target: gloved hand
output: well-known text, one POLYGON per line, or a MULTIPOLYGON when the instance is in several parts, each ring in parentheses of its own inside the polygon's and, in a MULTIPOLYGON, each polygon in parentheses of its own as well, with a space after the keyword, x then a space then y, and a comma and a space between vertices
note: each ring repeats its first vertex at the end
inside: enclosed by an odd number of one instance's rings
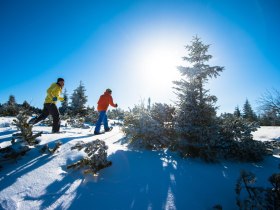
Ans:
POLYGON ((118 106, 117 102, 115 105, 116 109, 118 106))
POLYGON ((57 97, 53 97, 52 101, 53 99, 53 101, 57 101, 57 97))

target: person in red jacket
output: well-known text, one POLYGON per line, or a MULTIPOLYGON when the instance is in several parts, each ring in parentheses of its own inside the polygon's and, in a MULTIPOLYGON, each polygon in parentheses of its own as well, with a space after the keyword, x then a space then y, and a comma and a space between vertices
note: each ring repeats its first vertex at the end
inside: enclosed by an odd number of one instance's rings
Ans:
POLYGON ((101 123, 103 122, 104 126, 105 133, 111 130, 113 128, 109 128, 107 116, 106 112, 110 104, 113 107, 118 107, 118 105, 113 102, 113 99, 111 95, 112 94, 112 90, 108 88, 104 93, 105 94, 101 95, 97 104, 98 104, 97 109, 99 113, 99 117, 97 122, 96 125, 94 133, 96 135, 100 134, 101 123))

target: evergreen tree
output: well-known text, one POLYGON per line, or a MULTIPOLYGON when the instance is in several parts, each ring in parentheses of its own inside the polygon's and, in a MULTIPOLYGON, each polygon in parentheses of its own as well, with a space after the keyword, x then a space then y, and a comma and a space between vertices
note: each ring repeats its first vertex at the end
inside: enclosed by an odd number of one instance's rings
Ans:
POLYGON ((246 119, 234 115, 229 113, 225 113, 227 114, 222 114, 219 118, 219 130, 220 140, 217 145, 219 156, 228 159, 243 161, 262 161, 266 153, 266 149, 264 144, 262 142, 254 140, 253 137, 252 132, 256 131, 259 127, 258 123, 254 122, 250 122, 246 119))
POLYGON ((119 108, 115 108, 117 109, 109 110, 108 109, 107 115, 109 119, 118 120, 123 120, 124 118, 124 110, 123 110, 119 108))
POLYGON ((94 106, 90 107, 88 106, 86 110, 86 113, 85 122, 90 123, 96 123, 98 119, 98 115, 99 115, 97 111, 95 111, 95 107, 94 106))
POLYGON ((236 117, 241 117, 241 112, 238 106, 235 108, 234 115, 236 117))
POLYGON ((159 149, 166 148, 171 144, 166 134, 164 127, 157 120, 152 117, 150 112, 142 102, 141 104, 137 105, 131 110, 125 114, 124 121, 124 125, 123 130, 130 142, 130 146, 135 147, 143 147, 149 149, 159 149))
POLYGON ((244 118, 251 122, 256 121, 257 121, 257 116, 254 112, 247 98, 243 107, 243 118, 244 118))
POLYGON ((64 115, 68 114, 69 110, 69 107, 68 96, 66 88, 63 93, 63 97, 64 99, 61 103, 61 108, 60 106, 59 110, 62 115, 64 115))
POLYGON ((7 101, 8 106, 16 106, 16 103, 15 96, 11 95, 9 97, 8 103, 7 101))
POLYGON ((236 204, 238 205, 239 209, 259 209, 280 210, 280 173, 275 173, 271 175, 268 179, 271 185, 267 187, 254 186, 257 181, 257 177, 251 172, 242 170, 240 173, 240 176, 237 181, 235 190, 237 195, 237 200, 236 204), (249 196, 246 196, 246 192, 247 194, 249 196))
POLYGON ((30 109, 30 107, 31 107, 29 103, 25 100, 22 105, 23 108, 26 109, 30 109))
POLYGON ((176 119, 177 131, 184 141, 179 143, 179 146, 186 149, 182 154, 189 154, 195 156, 201 156, 203 152, 205 155, 207 150, 211 149, 211 147, 215 142, 217 132, 216 127, 217 126, 216 119, 216 110, 215 103, 218 99, 214 96, 209 94, 209 91, 204 88, 205 82, 206 84, 209 78, 216 78, 224 68, 219 66, 210 66, 206 63, 213 57, 207 54, 210 45, 205 45, 196 35, 191 42, 191 45, 187 45, 186 48, 188 55, 182 59, 186 61, 191 65, 184 67, 179 65, 178 69, 183 77, 180 81, 174 81, 176 93, 178 97, 178 104, 177 102, 178 109, 176 119))
POLYGON ((78 142, 76 145, 71 148, 71 150, 78 149, 79 151, 83 149, 87 156, 76 162, 67 166, 67 170, 72 168, 74 169, 78 168, 77 169, 85 168, 84 173, 85 174, 92 174, 97 177, 97 172, 104 168, 108 167, 112 165, 112 162, 107 160, 107 153, 108 147, 105 143, 104 141, 98 139, 91 142, 86 143, 82 142, 78 142))
POLYGON ((19 112, 19 108, 16 102, 15 96, 11 95, 10 95, 8 100, 6 104, 4 106, 4 115, 9 116, 16 116, 19 112))
POLYGON ((19 109, 23 109, 27 111, 26 112, 30 115, 32 114, 32 110, 30 104, 25 100, 20 106, 19 104, 19 109))
POLYGON ((29 125, 27 121, 28 121, 29 116, 28 114, 28 110, 22 109, 17 116, 17 118, 13 120, 15 126, 16 125, 18 129, 19 131, 20 129, 20 133, 13 134, 14 141, 13 139, 12 143, 14 142, 16 138, 18 138, 24 141, 29 145, 33 145, 38 144, 38 140, 35 139, 39 136, 41 136, 42 132, 36 133, 38 134, 33 134, 32 127, 32 125, 29 125))
POLYGON ((163 126, 172 126, 173 124, 174 118, 173 120, 175 113, 175 107, 170 106, 166 104, 158 103, 154 103, 150 111, 151 113, 152 118, 159 122, 163 126))
POLYGON ((85 116, 86 114, 86 110, 87 96, 85 94, 85 90, 86 92, 85 86, 84 86, 81 81, 80 84, 74 91, 71 97, 71 110, 73 115, 75 116, 79 115, 81 116, 85 116))

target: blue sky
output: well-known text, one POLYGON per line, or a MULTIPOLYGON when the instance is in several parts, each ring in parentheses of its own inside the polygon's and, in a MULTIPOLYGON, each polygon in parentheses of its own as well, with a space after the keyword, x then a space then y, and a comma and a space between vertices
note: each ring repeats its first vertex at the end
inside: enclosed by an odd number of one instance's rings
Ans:
POLYGON ((114 99, 124 110, 143 100, 145 101, 150 97, 153 102, 171 103, 176 100, 172 87, 172 81, 178 79, 177 65, 186 65, 181 58, 186 55, 184 46, 190 43, 193 36, 198 35, 205 44, 212 44, 208 52, 214 56, 209 64, 224 66, 225 69, 218 78, 211 80, 207 86, 212 94, 218 97, 219 112, 233 112, 236 105, 242 107, 247 97, 254 109, 257 105, 256 100, 267 90, 273 88, 280 89, 280 62, 279 55, 280 41, 280 1, 276 0, 183 0, 107 0, 103 1, 75 0, 0 0, 0 103, 6 102, 11 94, 15 95, 17 102, 21 103, 26 100, 33 105, 41 108, 45 97, 45 93, 50 84, 60 77, 65 78, 65 87, 70 95, 82 80, 86 88, 88 99, 88 105, 95 106, 100 95, 108 87, 112 89, 114 99))

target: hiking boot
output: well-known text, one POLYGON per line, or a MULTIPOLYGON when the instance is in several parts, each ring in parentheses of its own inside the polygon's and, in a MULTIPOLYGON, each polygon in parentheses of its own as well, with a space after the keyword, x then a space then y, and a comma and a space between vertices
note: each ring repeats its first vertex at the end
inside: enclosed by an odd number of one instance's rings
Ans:
POLYGON ((64 131, 52 131, 53 135, 54 134, 66 133, 64 131))
POLYGON ((105 132, 108 132, 112 130, 114 128, 112 127, 105 129, 105 132))
POLYGON ((94 131, 94 135, 99 135, 104 133, 105 132, 100 132, 94 131))

